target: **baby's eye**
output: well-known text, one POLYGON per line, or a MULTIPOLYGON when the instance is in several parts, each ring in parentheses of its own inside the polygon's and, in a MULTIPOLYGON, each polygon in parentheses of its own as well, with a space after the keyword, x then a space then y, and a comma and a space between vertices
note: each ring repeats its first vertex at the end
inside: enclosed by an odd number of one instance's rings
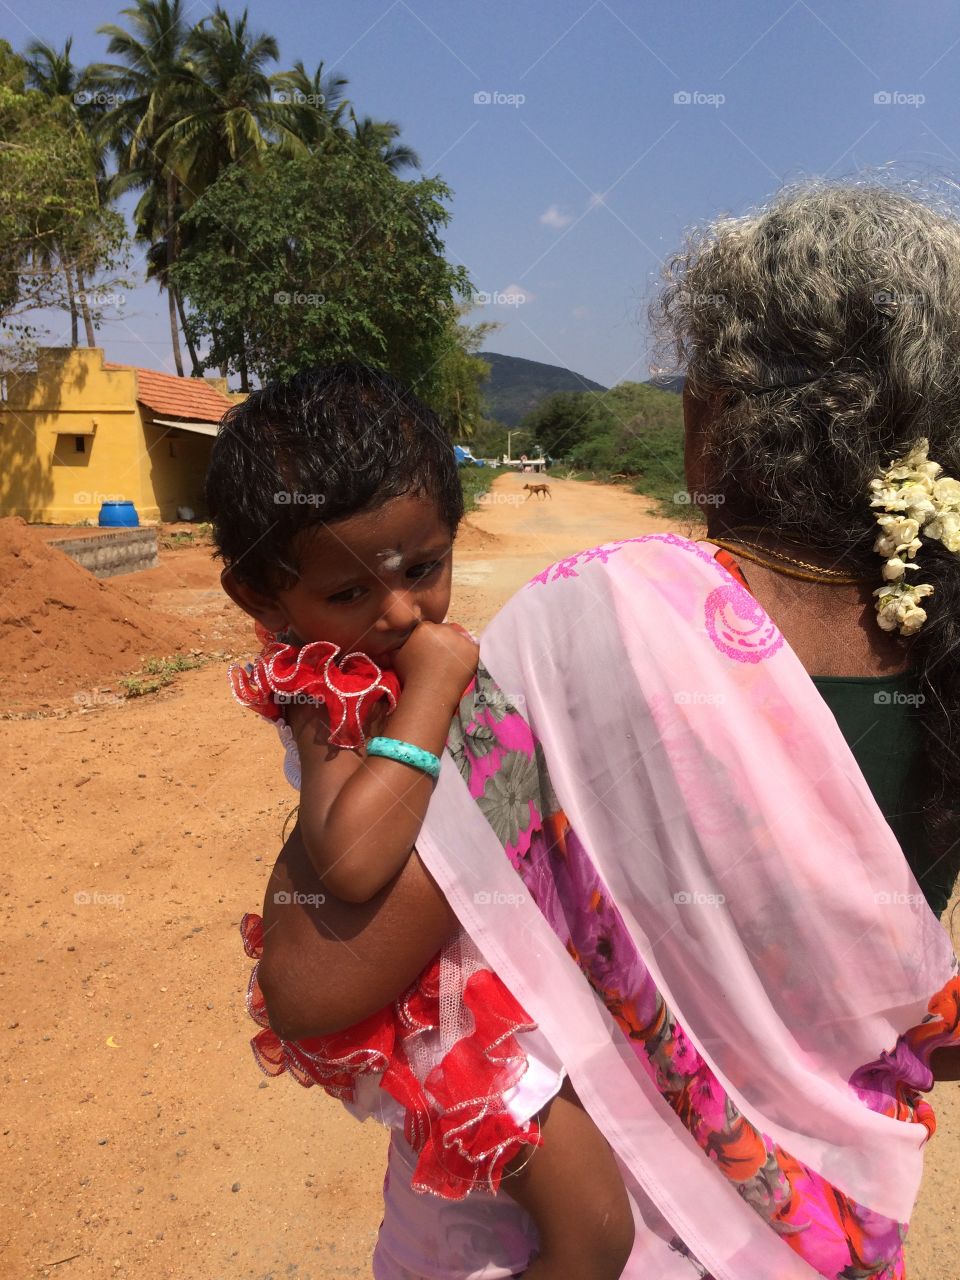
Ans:
POLYGON ((328 603, 352 603, 359 599, 363 594, 365 589, 358 586, 342 590, 327 597, 328 603))
POLYGON ((437 570, 443 561, 436 560, 413 566, 407 571, 409 576, 415 579, 425 578, 437 570))

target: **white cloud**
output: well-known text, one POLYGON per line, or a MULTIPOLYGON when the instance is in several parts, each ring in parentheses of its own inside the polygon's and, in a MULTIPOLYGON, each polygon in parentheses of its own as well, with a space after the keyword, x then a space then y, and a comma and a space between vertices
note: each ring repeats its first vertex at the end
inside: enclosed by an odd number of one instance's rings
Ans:
POLYGON ((518 283, 510 283, 502 289, 494 291, 481 290, 475 291, 473 299, 474 306, 486 306, 517 307, 533 300, 534 294, 518 283))
POLYGON ((562 229, 572 222, 572 216, 564 213, 560 210, 556 204, 552 204, 545 212, 540 215, 539 220, 541 224, 557 229, 562 229))
POLYGON ((500 294, 499 300, 501 305, 521 305, 532 301, 535 295, 521 284, 511 283, 504 287, 500 294))

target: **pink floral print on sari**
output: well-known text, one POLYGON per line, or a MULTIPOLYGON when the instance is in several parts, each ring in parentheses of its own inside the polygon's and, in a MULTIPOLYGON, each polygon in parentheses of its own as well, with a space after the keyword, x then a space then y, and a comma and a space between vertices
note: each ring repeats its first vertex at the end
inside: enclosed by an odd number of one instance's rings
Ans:
MULTIPOLYGON (((859 1205, 752 1125, 736 1106, 666 1004, 588 854, 567 821, 552 790, 543 755, 525 719, 481 664, 475 681, 465 693, 447 745, 473 797, 536 904, 630 1042, 642 1067, 706 1156, 767 1224, 818 1273, 833 1280, 902 1280, 904 1225, 859 1205)), ((959 976, 931 1002, 929 1020, 905 1035, 894 1051, 861 1069, 851 1082, 867 1107, 932 1128, 932 1111, 915 1093, 932 1082, 927 1063, 933 1047, 960 1038, 960 980, 959 976)))
MULTIPOLYGON (((780 649, 784 642, 782 634, 741 582, 731 576, 731 581, 712 590, 705 603, 705 628, 715 647, 727 657, 740 662, 757 663, 770 657, 780 649)), ((606 564, 610 557, 629 544, 651 541, 663 542, 712 563, 714 556, 699 544, 674 533, 644 535, 615 541, 582 551, 556 562, 531 579, 527 586, 543 585, 560 580, 579 576, 579 567, 588 565, 595 561, 606 564)))

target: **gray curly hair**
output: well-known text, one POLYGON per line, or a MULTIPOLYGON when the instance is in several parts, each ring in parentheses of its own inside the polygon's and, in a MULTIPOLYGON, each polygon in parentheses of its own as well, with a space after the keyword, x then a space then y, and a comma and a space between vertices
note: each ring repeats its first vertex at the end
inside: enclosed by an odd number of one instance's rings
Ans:
MULTIPOLYGON (((723 524, 761 524, 785 538, 831 552, 831 562, 880 579, 880 559, 872 549, 877 530, 869 504, 868 481, 921 437, 930 440, 929 456, 960 478, 960 219, 950 201, 916 186, 871 180, 835 183, 815 180, 781 190, 768 204, 741 217, 722 217, 689 235, 685 246, 665 264, 665 286, 649 311, 662 363, 684 373, 691 394, 714 405, 706 420, 704 446, 710 489, 723 497, 723 524)), ((924 543, 917 579, 933 584, 926 625, 907 644, 920 681, 926 742, 926 814, 932 859, 952 883, 960 862, 960 758, 956 753, 960 720, 960 558, 930 539, 924 543)))

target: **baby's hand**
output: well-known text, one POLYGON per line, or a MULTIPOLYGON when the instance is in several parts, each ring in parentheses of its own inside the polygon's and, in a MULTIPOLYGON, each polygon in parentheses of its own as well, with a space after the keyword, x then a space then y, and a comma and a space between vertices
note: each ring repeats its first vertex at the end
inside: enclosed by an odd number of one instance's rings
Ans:
POLYGON ((283 717, 291 729, 298 744, 305 732, 310 731, 312 735, 325 735, 330 729, 325 707, 314 699, 297 699, 284 704, 283 717))
POLYGON ((441 624, 422 621, 395 656, 393 664, 405 690, 412 684, 435 691, 439 696, 456 703, 476 673, 479 655, 478 645, 464 630, 455 624, 441 624))

